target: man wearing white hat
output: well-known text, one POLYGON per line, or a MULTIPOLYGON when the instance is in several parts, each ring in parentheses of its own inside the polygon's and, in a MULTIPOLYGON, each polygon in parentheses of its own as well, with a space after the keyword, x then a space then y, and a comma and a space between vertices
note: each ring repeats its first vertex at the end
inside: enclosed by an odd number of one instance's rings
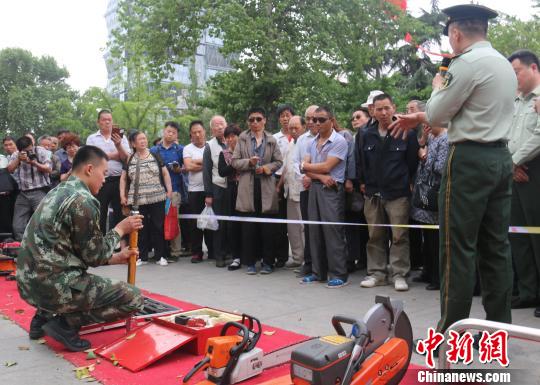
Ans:
POLYGON ((385 92, 378 90, 371 90, 369 94, 367 99, 366 102, 361 105, 361 107, 368 108, 369 113, 372 118, 368 121, 367 126, 371 125, 374 121, 374 106, 373 99, 377 96, 382 94, 385 92))

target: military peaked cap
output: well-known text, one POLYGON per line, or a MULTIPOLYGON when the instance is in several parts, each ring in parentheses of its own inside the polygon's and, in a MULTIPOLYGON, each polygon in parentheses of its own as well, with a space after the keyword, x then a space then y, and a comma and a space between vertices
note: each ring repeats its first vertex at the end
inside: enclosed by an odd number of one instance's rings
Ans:
POLYGON ((449 25, 453 22, 467 20, 482 20, 487 22, 488 18, 489 20, 498 16, 497 12, 487 7, 481 5, 469 4, 465 4, 463 5, 458 5, 446 8, 441 11, 448 16, 446 24, 443 31, 444 35, 448 36, 449 25))

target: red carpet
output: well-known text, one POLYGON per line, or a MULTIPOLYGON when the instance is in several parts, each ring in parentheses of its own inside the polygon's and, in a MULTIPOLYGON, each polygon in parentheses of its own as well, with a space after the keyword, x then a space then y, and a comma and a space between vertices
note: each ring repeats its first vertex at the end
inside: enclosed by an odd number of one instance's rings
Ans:
MULTIPOLYGON (((165 357, 138 373, 133 373, 128 370, 114 366, 109 361, 102 359, 100 364, 95 365, 95 370, 90 374, 104 384, 109 385, 167 384, 182 384, 182 377, 202 358, 177 351, 165 357)), ((10 282, 0 279, 0 312, 12 320, 24 329, 28 331, 30 322, 36 310, 22 300, 18 293, 15 282, 10 282)), ((284 346, 307 339, 309 337, 263 324, 263 330, 271 330, 276 332, 272 336, 262 335, 258 345, 266 352, 272 351, 284 346)), ((77 367, 93 364, 97 360, 86 360, 86 353, 72 353, 64 350, 62 346, 52 339, 46 337, 47 344, 54 350, 77 367)), ((125 335, 125 329, 117 329, 83 336, 92 343, 92 348, 96 348, 109 343, 125 335)), ((241 383, 247 385, 258 384, 285 375, 289 372, 289 365, 285 365, 265 371, 262 375, 241 383)), ((201 308, 201 306, 177 300, 157 294, 145 292, 145 295, 179 307, 186 311, 201 308)), ((416 370, 410 370, 401 384, 406 385, 416 385, 416 370)), ((203 378, 203 374, 198 374, 189 383, 195 383, 203 378)), ((411 365, 410 369, 419 369, 411 365)))

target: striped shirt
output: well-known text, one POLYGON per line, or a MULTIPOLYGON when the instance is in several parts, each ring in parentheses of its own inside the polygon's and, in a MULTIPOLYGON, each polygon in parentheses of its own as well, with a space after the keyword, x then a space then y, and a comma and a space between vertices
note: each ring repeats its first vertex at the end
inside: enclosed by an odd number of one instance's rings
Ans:
MULTIPOLYGON (((145 159, 141 159, 140 162, 139 183, 138 192, 138 206, 160 202, 166 200, 166 192, 160 180, 160 171, 158 166, 158 162, 154 158, 151 154, 145 159)), ((130 184, 128 195, 128 205, 133 205, 133 198, 136 174, 136 167, 138 156, 138 154, 135 154, 130 162, 127 173, 128 173, 130 184)))
MULTIPOLYGON (((19 185, 19 189, 24 192, 25 191, 32 190, 40 188, 49 187, 51 183, 49 173, 43 173, 36 167, 25 162, 21 162, 14 172, 14 177, 19 185)), ((34 147, 34 152, 37 157, 37 162, 50 168, 52 167, 51 160, 48 151, 39 146, 34 147)), ((18 157, 18 152, 12 154, 11 160, 18 157)))

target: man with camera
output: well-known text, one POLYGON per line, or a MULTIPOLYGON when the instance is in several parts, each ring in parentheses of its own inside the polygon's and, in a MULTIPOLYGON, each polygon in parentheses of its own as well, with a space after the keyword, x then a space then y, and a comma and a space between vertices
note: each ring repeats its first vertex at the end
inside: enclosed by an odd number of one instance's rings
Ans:
POLYGON ((8 172, 12 173, 19 184, 20 192, 15 203, 13 222, 13 230, 14 236, 17 241, 21 240, 26 226, 32 214, 36 209, 49 190, 50 184, 51 160, 44 148, 34 146, 31 139, 27 136, 23 136, 16 141, 18 152, 12 155, 12 161, 7 165, 8 172))
MULTIPOLYGON (((175 207, 180 208, 180 205, 187 202, 187 192, 185 188, 182 171, 183 163, 183 152, 184 146, 177 144, 179 127, 178 123, 174 121, 167 121, 163 130, 162 140, 160 144, 153 146, 150 150, 152 154, 159 154, 170 174, 173 192, 171 202, 175 207)), ((181 244, 181 233, 170 242, 170 257, 167 262, 176 262, 178 258, 182 255, 181 244)))

